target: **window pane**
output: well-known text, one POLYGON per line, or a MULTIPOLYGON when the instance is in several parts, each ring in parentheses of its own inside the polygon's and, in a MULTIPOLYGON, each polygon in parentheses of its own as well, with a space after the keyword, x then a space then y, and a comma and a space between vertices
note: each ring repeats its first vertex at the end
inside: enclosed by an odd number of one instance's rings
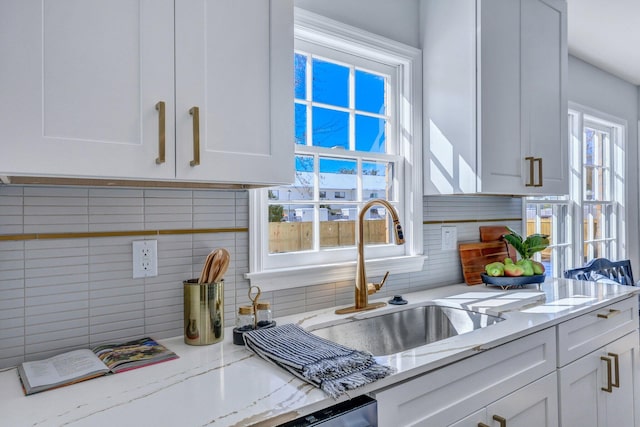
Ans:
POLYGON ((584 240, 592 240, 603 239, 612 237, 608 221, 608 219, 611 215, 611 205, 599 205, 587 205, 583 207, 584 229, 584 240))
POLYGON ((597 184, 594 178, 597 177, 597 173, 594 171, 592 166, 585 166, 584 170, 584 174, 583 183, 584 187, 583 191, 585 200, 597 200, 596 193, 596 188, 597 184))
POLYGON ((384 91, 385 81, 383 77, 373 74, 365 72, 360 70, 356 70, 355 75, 355 109, 378 114, 385 114, 385 95, 384 91))
MULTIPOLYGON (((568 225, 567 220, 569 209, 568 204, 562 203, 549 203, 536 198, 527 203, 526 214, 527 219, 526 224, 526 236, 536 233, 548 235, 550 243, 548 247, 544 250, 534 254, 534 259, 542 262, 545 267, 545 274, 550 277, 562 277, 562 272, 570 266, 569 250, 565 249, 571 247, 571 231, 568 225)), ((562 200, 562 198, 553 197, 549 197, 548 200, 562 200)))
POLYGON ((313 249, 313 207, 309 205, 279 204, 269 205, 269 254, 301 251, 313 249))
POLYGON ((307 125, 307 110, 306 105, 295 103, 295 140, 296 144, 306 145, 307 125))
POLYGON ((313 101, 343 107, 348 107, 349 93, 349 68, 333 63, 317 59, 313 59, 313 101))
POLYGON ((609 156, 610 151, 609 146, 610 137, 609 133, 596 129, 585 127, 585 164, 599 166, 608 166, 610 161, 609 156))
POLYGON ((357 210, 355 205, 335 205, 327 204, 320 207, 320 248, 355 246, 355 227, 357 210))
POLYGON ((312 111, 313 117, 313 146, 333 148, 334 147, 349 148, 349 129, 348 124, 349 118, 349 114, 345 112, 337 111, 319 107, 313 107, 312 111))
POLYGON ((362 171, 363 175, 362 179, 363 183, 363 200, 375 199, 376 198, 392 199, 393 194, 392 190, 393 174, 393 164, 385 162, 380 162, 368 161, 362 163, 362 171))
POLYGON ((294 62, 295 94, 295 98, 304 100, 306 97, 306 67, 307 57, 308 56, 296 53, 294 57, 294 62))
POLYGON ((362 115, 356 115, 355 119, 356 133, 356 150, 361 151, 378 153, 382 153, 386 152, 386 120, 362 115))
POLYGON ((296 156, 295 159, 296 169, 296 173, 294 185, 289 187, 283 187, 285 190, 280 190, 281 200, 284 195, 286 201, 293 200, 312 200, 314 196, 314 175, 313 171, 314 165, 314 160, 312 156, 296 156))
POLYGON ((327 200, 349 201, 353 201, 357 200, 357 162, 354 160, 349 160, 321 157, 319 161, 320 167, 320 191, 324 191, 327 200))
POLYGON ((381 206, 375 206, 369 209, 365 215, 363 240, 366 245, 376 244, 387 244, 391 243, 390 232, 392 226, 391 217, 386 215, 386 209, 381 206))

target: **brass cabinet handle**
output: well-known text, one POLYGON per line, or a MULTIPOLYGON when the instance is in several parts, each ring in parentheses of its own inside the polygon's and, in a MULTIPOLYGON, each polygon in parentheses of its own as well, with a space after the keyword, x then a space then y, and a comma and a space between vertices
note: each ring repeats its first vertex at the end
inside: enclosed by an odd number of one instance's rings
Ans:
POLYGON ((543 185, 543 167, 542 163, 543 159, 541 158, 535 158, 532 162, 532 164, 536 162, 538 163, 538 175, 539 179, 538 184, 534 185, 536 187, 542 187, 543 185))
POLYGON ((492 418, 493 420, 498 421, 500 427, 507 427, 507 421, 505 418, 498 415, 493 415, 492 418))
POLYGON ((189 110, 189 114, 193 116, 193 150, 194 154, 192 162, 190 160, 190 166, 196 166, 200 164, 200 143, 199 120, 199 107, 195 106, 189 110))
POLYGON ((158 112, 159 119, 158 124, 158 145, 159 143, 158 152, 158 156, 156 159, 156 164, 161 164, 165 162, 166 133, 165 130, 165 101, 160 101, 156 103, 155 108, 158 112))
POLYGON ((479 422, 477 426, 478 427, 490 427, 490 426, 482 422, 479 422))
POLYGON ((601 391, 602 390, 606 392, 612 393, 612 386, 613 388, 611 370, 612 365, 612 361, 609 357, 601 356, 601 360, 606 362, 607 366, 607 387, 601 387, 601 391))
POLYGON ((614 362, 614 380, 612 383, 612 387, 620 388, 620 379, 619 360, 619 356, 618 354, 609 352, 608 356, 612 357, 614 362))
POLYGON ((535 186, 534 179, 534 166, 535 158, 530 156, 525 158, 529 163, 529 181, 524 185, 528 187, 535 186))
POLYGON ((598 318, 608 319, 615 316, 616 315, 620 314, 622 312, 620 310, 612 309, 608 309, 610 310, 606 313, 605 314, 599 313, 597 315, 598 318))

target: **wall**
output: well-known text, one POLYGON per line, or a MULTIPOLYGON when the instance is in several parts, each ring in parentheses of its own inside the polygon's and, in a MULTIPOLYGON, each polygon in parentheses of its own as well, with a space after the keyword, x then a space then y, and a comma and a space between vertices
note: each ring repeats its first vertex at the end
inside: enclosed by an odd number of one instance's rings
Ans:
POLYGON ((626 240, 627 244, 626 255, 632 262, 632 271, 640 272, 640 251, 638 202, 638 185, 639 179, 637 163, 639 154, 638 147, 638 134, 639 102, 638 87, 575 57, 570 56, 568 66, 568 100, 605 113, 627 121, 627 129, 626 174, 627 206, 626 213, 627 221, 626 240))
MULTIPOLYGON (((224 247, 231 251, 232 263, 225 277, 225 326, 233 326, 238 305, 248 304, 248 281, 243 277, 248 268, 248 199, 246 191, 179 190, 9 186, 0 185, 0 368, 56 354, 69 349, 83 348, 102 342, 150 335, 159 338, 182 335, 183 321, 182 281, 198 276, 205 257, 213 248, 224 247), (132 240, 153 239, 158 241, 158 277, 141 279, 132 279, 132 240)), ((440 251, 440 224, 444 221, 458 226, 459 241, 479 241, 477 218, 520 218, 519 199, 492 197, 431 197, 425 200, 425 252, 429 257, 422 272, 411 274, 392 274, 378 296, 389 297, 395 294, 463 281, 457 251, 440 251)), ((261 298, 272 302, 275 317, 353 303, 353 282, 347 281, 290 290, 264 293, 261 298)), ((517 228, 521 223, 517 220, 506 224, 517 228)))
POLYGON ((419 47, 419 16, 418 12, 419 0, 321 0, 295 0, 293 5, 327 17, 406 44, 415 47, 419 47))

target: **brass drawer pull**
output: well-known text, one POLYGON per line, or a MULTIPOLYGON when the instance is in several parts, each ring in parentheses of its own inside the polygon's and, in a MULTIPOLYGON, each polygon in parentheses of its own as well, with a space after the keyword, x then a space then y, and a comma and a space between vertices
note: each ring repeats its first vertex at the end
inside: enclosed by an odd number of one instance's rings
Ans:
POLYGON ((165 124, 165 101, 160 101, 156 103, 155 108, 158 112, 159 118, 158 125, 158 145, 159 143, 158 152, 158 156, 156 159, 156 164, 161 164, 165 162, 166 139, 165 124))
POLYGON ((608 356, 612 357, 614 362, 614 381, 612 382, 612 386, 618 388, 620 387, 620 379, 619 360, 619 356, 618 354, 609 352, 608 356))
POLYGON ((598 318, 608 319, 617 315, 621 313, 621 311, 620 310, 612 309, 608 309, 610 310, 606 313, 605 314, 599 313, 597 315, 598 318))
POLYGON ((200 143, 199 120, 199 107, 195 106, 189 110, 189 114, 193 116, 193 160, 189 162, 191 167, 196 166, 200 164, 200 143))
POLYGON ((500 427, 507 427, 507 421, 505 418, 498 415, 493 415, 492 419, 496 421, 498 421, 500 427))
POLYGON ((530 156, 525 158, 529 163, 529 181, 524 185, 528 187, 535 186, 534 179, 534 166, 535 158, 530 156))
POLYGON ((490 427, 490 426, 482 422, 479 422, 477 426, 478 427, 490 427))
POLYGON ((611 375, 612 361, 609 357, 601 356, 601 360, 606 362, 607 366, 607 387, 601 387, 601 391, 602 390, 606 392, 612 393, 612 387, 613 387, 611 375))
POLYGON ((533 186, 538 187, 542 187, 543 185, 543 168, 542 163, 543 159, 541 158, 535 158, 532 162, 532 163, 537 162, 538 164, 538 173, 539 183, 533 186))

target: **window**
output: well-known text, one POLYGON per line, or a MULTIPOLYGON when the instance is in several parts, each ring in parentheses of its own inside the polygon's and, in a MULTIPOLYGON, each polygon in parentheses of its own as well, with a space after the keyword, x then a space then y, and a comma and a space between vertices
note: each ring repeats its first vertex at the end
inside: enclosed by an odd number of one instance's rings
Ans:
POLYGON ((294 72, 295 138, 295 181, 292 185, 251 191, 251 254, 249 279, 257 281, 264 290, 306 285, 355 278, 355 233, 358 214, 367 201, 380 196, 392 204, 398 212, 405 232, 406 245, 394 245, 390 217, 382 206, 371 207, 365 214, 365 238, 368 275, 422 270, 422 189, 421 168, 412 165, 421 164, 420 67, 420 51, 302 10, 296 10, 294 72), (269 197, 270 193, 281 194, 278 198, 269 197))
POLYGON ((551 246, 537 256, 547 265, 547 275, 562 277, 563 270, 583 265, 592 259, 600 257, 615 259, 624 258, 624 219, 625 147, 624 140, 626 125, 624 121, 573 103, 568 116, 569 123, 570 165, 572 180, 571 195, 566 197, 527 198, 526 203, 526 217, 527 235, 536 232, 550 235, 551 246))
POLYGON ((619 259, 619 245, 620 211, 624 205, 622 198, 624 193, 623 189, 624 179, 624 164, 616 164, 616 152, 622 153, 620 144, 621 128, 613 123, 587 115, 583 115, 582 148, 582 176, 581 199, 583 227, 581 231, 583 243, 580 259, 581 265, 594 258, 602 257, 612 259, 619 259))

